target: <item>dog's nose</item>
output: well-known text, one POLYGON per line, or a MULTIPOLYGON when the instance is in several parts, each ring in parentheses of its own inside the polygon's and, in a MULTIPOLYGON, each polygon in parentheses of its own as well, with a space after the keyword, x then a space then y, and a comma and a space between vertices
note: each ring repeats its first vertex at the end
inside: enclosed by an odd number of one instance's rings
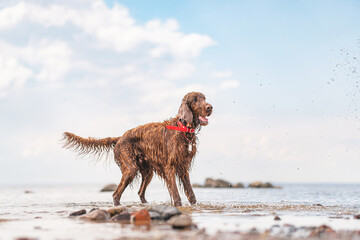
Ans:
POLYGON ((212 105, 208 104, 206 107, 206 110, 209 112, 211 112, 213 108, 212 105))

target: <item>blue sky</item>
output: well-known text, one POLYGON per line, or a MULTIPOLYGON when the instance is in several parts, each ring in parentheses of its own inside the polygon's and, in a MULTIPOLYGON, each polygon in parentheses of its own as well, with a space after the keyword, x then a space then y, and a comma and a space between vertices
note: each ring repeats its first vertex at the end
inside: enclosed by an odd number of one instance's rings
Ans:
POLYGON ((202 91, 215 108, 210 120, 210 124, 201 130, 199 151, 191 175, 193 182, 201 182, 207 177, 224 178, 234 182, 256 180, 282 182, 360 182, 357 171, 360 167, 359 76, 360 56, 360 3, 355 1, 107 1, 5 1, 0 4, 0 130, 0 183, 10 184, 116 182, 120 179, 120 172, 115 164, 109 162, 109 167, 89 164, 88 158, 79 159, 72 153, 61 148, 59 142, 62 131, 70 131, 85 137, 119 136, 129 129, 142 124, 175 116, 182 96, 190 91, 202 91))

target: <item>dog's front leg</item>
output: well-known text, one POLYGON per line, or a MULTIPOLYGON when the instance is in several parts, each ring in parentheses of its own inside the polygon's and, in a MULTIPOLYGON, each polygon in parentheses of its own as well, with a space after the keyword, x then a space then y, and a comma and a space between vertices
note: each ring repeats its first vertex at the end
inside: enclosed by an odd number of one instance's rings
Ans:
POLYGON ((176 206, 181 206, 181 199, 177 188, 176 181, 176 174, 174 167, 171 167, 167 169, 165 177, 166 184, 171 198, 172 198, 175 207, 176 206))
POLYGON ((183 185, 184 189, 184 191, 189 201, 193 206, 194 203, 195 205, 197 201, 190 182, 189 174, 187 172, 179 175, 183 185))

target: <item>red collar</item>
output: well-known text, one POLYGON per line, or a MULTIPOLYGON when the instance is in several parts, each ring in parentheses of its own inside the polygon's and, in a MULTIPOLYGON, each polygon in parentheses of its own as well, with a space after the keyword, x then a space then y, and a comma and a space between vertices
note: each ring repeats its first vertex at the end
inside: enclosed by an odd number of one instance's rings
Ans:
POLYGON ((179 131, 183 132, 194 133, 195 131, 195 129, 189 128, 185 126, 179 121, 178 122, 178 127, 169 125, 166 126, 167 129, 179 131))

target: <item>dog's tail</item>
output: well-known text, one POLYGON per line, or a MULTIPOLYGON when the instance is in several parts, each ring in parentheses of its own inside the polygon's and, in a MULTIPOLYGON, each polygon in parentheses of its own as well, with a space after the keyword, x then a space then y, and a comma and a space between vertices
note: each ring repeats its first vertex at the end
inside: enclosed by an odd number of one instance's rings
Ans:
POLYGON ((112 149, 113 149, 118 141, 119 141, 120 137, 115 138, 111 137, 100 139, 91 138, 91 137, 87 138, 83 138, 76 135, 68 132, 64 132, 62 141, 63 143, 63 147, 67 149, 71 149, 78 153, 79 155, 83 155, 90 154, 94 156, 96 160, 99 160, 105 153, 107 157, 109 153, 112 149))

